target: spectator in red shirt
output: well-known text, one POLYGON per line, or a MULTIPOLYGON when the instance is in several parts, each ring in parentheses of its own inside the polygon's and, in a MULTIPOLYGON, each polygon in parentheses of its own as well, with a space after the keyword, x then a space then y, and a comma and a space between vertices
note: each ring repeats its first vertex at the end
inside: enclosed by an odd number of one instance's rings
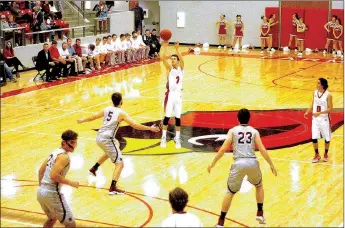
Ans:
POLYGON ((15 58, 14 52, 11 41, 7 41, 6 46, 3 52, 3 53, 5 60, 6 64, 11 67, 12 66, 14 66, 16 70, 16 74, 17 78, 20 78, 20 75, 18 71, 18 67, 21 66, 23 70, 25 70, 27 69, 20 61, 16 56, 15 58))
MULTIPOLYGON (((63 77, 67 77, 68 75, 67 64, 65 60, 61 57, 59 51, 57 47, 57 41, 53 40, 52 43, 51 48, 50 46, 49 50, 51 57, 56 64, 58 64, 59 67, 63 69, 63 77)), ((58 78, 60 76, 59 74, 58 78)))
POLYGON ((81 39, 80 41, 80 39, 76 39, 76 43, 73 46, 74 49, 76 54, 81 58, 82 58, 83 66, 85 72, 85 67, 87 63, 88 60, 87 57, 82 55, 81 39))

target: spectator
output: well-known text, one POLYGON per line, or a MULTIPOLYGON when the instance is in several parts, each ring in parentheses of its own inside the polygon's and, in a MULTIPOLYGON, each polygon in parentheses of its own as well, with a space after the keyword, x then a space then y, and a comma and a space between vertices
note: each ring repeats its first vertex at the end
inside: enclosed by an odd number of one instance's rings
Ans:
MULTIPOLYGON (((8 78, 14 83, 18 81, 13 77, 13 75, 11 71, 6 63, 4 63, 4 74, 6 79, 6 77, 8 78)), ((4 61, 4 57, 1 51, 0 52, 0 61, 4 61)))
POLYGON ((18 16, 20 15, 20 8, 18 4, 17 4, 14 0, 11 4, 10 10, 13 15, 18 16))
POLYGON ((108 12, 108 8, 104 3, 104 1, 100 1, 98 7, 96 7, 97 12, 96 15, 98 17, 99 23, 99 29, 100 33, 106 33, 107 29, 107 24, 108 12))
POLYGON ((20 75, 18 71, 18 67, 21 66, 23 70, 26 70, 27 68, 23 66, 23 65, 17 57, 15 57, 14 52, 11 41, 7 41, 6 44, 6 46, 4 50, 4 55, 5 61, 9 67, 14 66, 16 70, 16 77, 19 78, 20 78, 20 75))
MULTIPOLYGON (((38 6, 35 6, 34 9, 33 16, 32 14, 33 20, 32 28, 34 32, 42 31, 41 30, 41 24, 42 24, 44 20, 43 13, 40 11, 38 6)), ((44 42, 43 33, 41 33, 40 32, 39 37, 41 43, 44 42)), ((33 37, 34 43, 38 42, 37 41, 37 34, 34 34, 33 37)))
POLYGON ((72 40, 73 39, 69 38, 67 40, 67 48, 70 56, 74 59, 75 59, 76 63, 76 69, 77 69, 79 74, 85 74, 85 70, 86 58, 81 58, 83 57, 78 56, 75 50, 72 45, 72 40))
POLYGON ((154 43, 149 29, 146 29, 145 31, 145 35, 143 37, 143 41, 147 47, 148 46, 150 48, 149 53, 150 58, 153 58, 156 54, 157 56, 157 47, 154 43))
POLYGON ((51 82, 52 80, 56 80, 56 75, 58 74, 59 70, 59 69, 58 65, 54 63, 54 61, 51 57, 51 55, 49 50, 49 46, 46 42, 43 46, 43 50, 42 50, 38 53, 36 65, 36 69, 39 71, 41 71, 45 70, 46 72, 46 80, 47 82, 51 82))
POLYGON ((159 54, 161 48, 160 39, 157 35, 157 33, 156 29, 153 29, 152 32, 152 36, 151 34, 153 42, 156 46, 157 48, 157 53, 159 54))
POLYGON ((5 15, 1 15, 1 29, 6 29, 10 28, 9 24, 6 20, 6 16, 5 15))
MULTIPOLYGON (((20 30, 15 30, 15 36, 16 46, 22 46, 22 39, 21 35, 22 31, 20 30)), ((17 23, 15 22, 14 21, 13 15, 9 15, 8 17, 9 21, 8 23, 10 28, 15 28, 19 27, 17 23)))
POLYGON ((148 59, 149 57, 149 55, 150 47, 146 45, 143 41, 143 38, 141 34, 141 30, 138 28, 136 31, 137 36, 137 40, 139 40, 138 43, 139 41, 140 45, 144 50, 143 52, 144 56, 143 58, 148 59))
MULTIPOLYGON (((63 77, 67 77, 68 75, 67 64, 65 60, 61 57, 59 52, 57 48, 57 41, 53 40, 52 43, 51 48, 50 46, 49 51, 51 55, 51 57, 56 64, 57 64, 59 68, 63 69, 63 77)), ((57 77, 60 77, 60 73, 61 73, 60 71, 57 77)))
POLYGON ((142 8, 140 7, 138 1, 135 6, 132 10, 133 12, 134 10, 135 22, 135 29, 140 29, 141 32, 142 29, 142 22, 144 19, 144 12, 142 8))
POLYGON ((184 211, 185 208, 188 202, 188 194, 182 188, 178 187, 169 192, 169 202, 171 206, 173 214, 163 221, 162 226, 163 227, 203 227, 203 226, 199 218, 192 214, 184 211))
POLYGON ((94 61, 96 61, 97 69, 99 70, 101 69, 100 64, 99 54, 96 49, 94 44, 90 44, 88 47, 87 54, 89 61, 89 62, 91 66, 91 70, 95 70, 94 65, 94 61))
POLYGON ((77 75, 76 72, 77 67, 76 66, 76 60, 71 57, 67 48, 67 46, 68 46, 66 42, 64 42, 63 41, 62 46, 59 50, 59 53, 63 60, 65 60, 66 64, 66 69, 70 64, 70 72, 65 74, 72 76, 76 76, 77 75))

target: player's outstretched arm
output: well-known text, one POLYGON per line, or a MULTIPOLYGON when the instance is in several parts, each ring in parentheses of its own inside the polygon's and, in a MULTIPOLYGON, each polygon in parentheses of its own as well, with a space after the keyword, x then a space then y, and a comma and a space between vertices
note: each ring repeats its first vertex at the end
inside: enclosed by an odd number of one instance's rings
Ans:
POLYGON ((59 183, 69 185, 73 187, 78 188, 79 186, 79 182, 75 181, 72 181, 67 179, 62 176, 61 175, 62 170, 68 165, 70 161, 69 160, 68 155, 64 154, 62 154, 57 157, 57 158, 50 174, 50 176, 51 180, 52 180, 59 183))
POLYGON ((212 165, 209 165, 207 169, 210 174, 212 168, 215 166, 218 161, 230 147, 232 143, 232 132, 230 131, 229 130, 227 138, 224 142, 222 146, 219 150, 216 156, 211 164, 212 165))
POLYGON ((314 98, 314 94, 313 93, 313 98, 310 106, 304 115, 304 118, 307 119, 308 119, 308 115, 311 111, 313 107, 314 98))
POLYGON ((277 176, 277 172, 272 161, 271 160, 269 155, 262 142, 259 134, 256 134, 255 139, 255 143, 261 154, 265 160, 269 163, 271 170, 275 176, 277 176))
POLYGON ((168 57, 167 52, 168 41, 163 41, 162 46, 163 46, 162 51, 162 55, 161 55, 162 57, 161 58, 165 67, 168 72, 170 72, 170 71, 172 67, 169 63, 168 61, 168 57))
POLYGON ((104 116, 104 110, 101 111, 89 117, 85 118, 81 118, 77 120, 77 123, 80 123, 92 121, 96 119, 101 118, 104 116))
POLYGON ((39 186, 41 183, 42 179, 44 175, 44 171, 45 172, 48 160, 47 158, 42 164, 39 170, 38 176, 39 186))
POLYGON ((131 118, 128 114, 124 113, 121 113, 120 116, 121 119, 127 123, 132 127, 135 129, 140 130, 148 130, 154 132, 159 132, 160 130, 157 126, 153 125, 150 127, 143 125, 139 123, 137 123, 133 120, 131 118))
POLYGON ((179 47, 179 42, 176 42, 175 45, 176 52, 179 58, 181 70, 182 69, 183 71, 184 67, 184 61, 182 55, 179 51, 178 49, 179 47))

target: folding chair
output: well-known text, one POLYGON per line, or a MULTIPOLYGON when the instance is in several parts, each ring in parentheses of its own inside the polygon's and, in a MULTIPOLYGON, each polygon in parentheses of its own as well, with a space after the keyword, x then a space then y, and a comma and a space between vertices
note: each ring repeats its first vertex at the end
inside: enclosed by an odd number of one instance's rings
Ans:
POLYGON ((46 76, 46 72, 45 70, 42 74, 41 72, 43 71, 39 71, 36 66, 37 60, 37 56, 33 56, 32 59, 34 65, 36 70, 37 70, 38 73, 36 75, 33 80, 34 82, 39 75, 39 80, 43 80, 44 82, 44 78, 42 77, 46 76))

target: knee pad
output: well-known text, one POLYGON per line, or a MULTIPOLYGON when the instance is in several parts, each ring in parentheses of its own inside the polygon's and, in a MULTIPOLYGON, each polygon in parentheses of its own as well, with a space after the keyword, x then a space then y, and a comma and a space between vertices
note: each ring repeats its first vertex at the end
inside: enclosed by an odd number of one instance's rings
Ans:
POLYGON ((166 125, 164 126, 168 125, 169 120, 170 118, 169 117, 165 117, 163 121, 163 125, 166 125))
POLYGON ((180 118, 175 118, 175 124, 178 128, 179 127, 181 126, 181 122, 180 118))
POLYGON ((325 143, 328 144, 330 143, 330 141, 326 141, 325 139, 325 143))
POLYGON ((316 139, 312 139, 313 144, 314 143, 317 143, 319 141, 316 139))

